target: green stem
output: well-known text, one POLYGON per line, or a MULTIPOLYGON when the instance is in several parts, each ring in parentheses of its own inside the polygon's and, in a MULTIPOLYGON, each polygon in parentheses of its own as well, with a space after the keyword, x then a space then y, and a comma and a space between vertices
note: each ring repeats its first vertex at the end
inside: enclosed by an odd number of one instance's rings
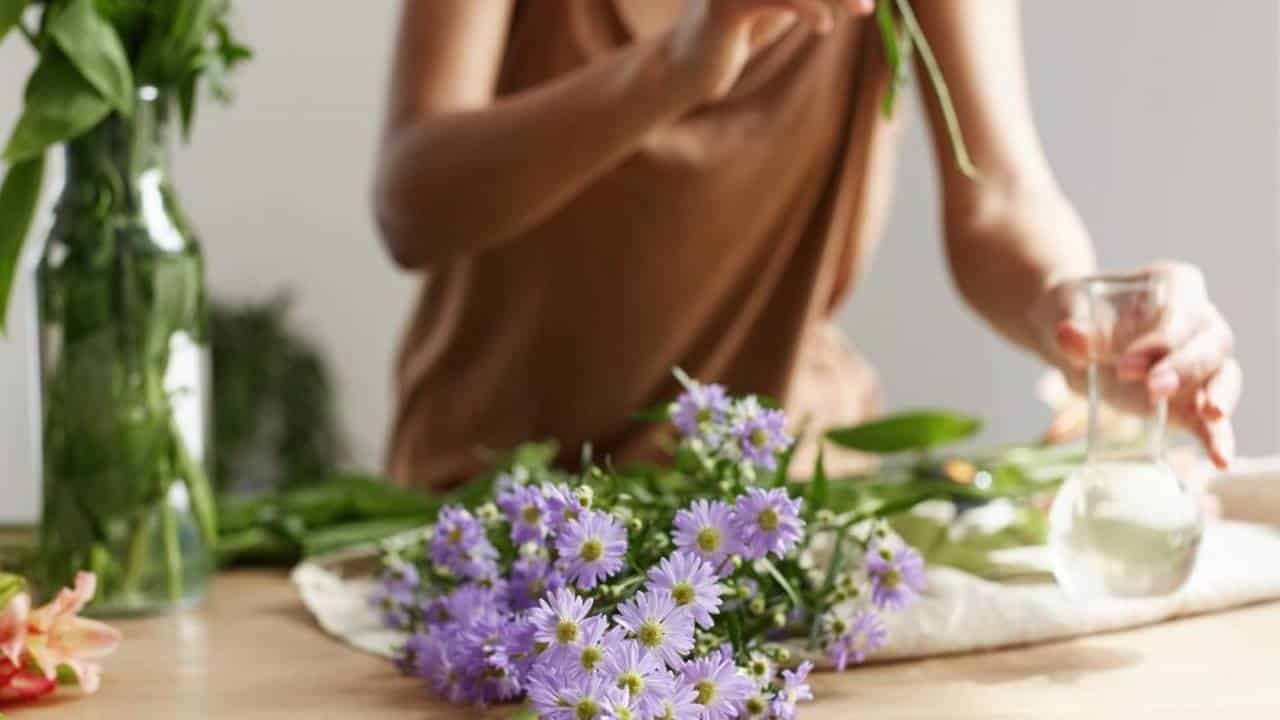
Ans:
MULTIPOLYGON (((818 596, 819 601, 824 600, 834 586, 836 576, 843 558, 844 534, 836 533, 835 542, 822 586, 818 596)), ((820 629, 821 617, 814 611, 809 638, 809 646, 811 650, 816 648, 820 629)), ((816 608, 817 602, 811 610, 816 608)))
POLYGON ((170 601, 176 604, 181 598, 183 593, 182 560, 180 549, 178 529, 178 520, 175 509, 169 502, 167 491, 161 501, 164 548, 166 562, 167 584, 170 601))
POLYGON ((140 514, 128 541, 126 563, 123 573, 122 582, 122 593, 127 596, 137 594, 142 573, 148 561, 148 551, 151 520, 150 513, 144 510, 140 514))
POLYGON ((969 154, 962 135, 954 105, 948 88, 939 65, 911 7, 909 0, 895 0, 908 33, 919 52, 936 95, 954 151, 959 169, 968 178, 976 180, 978 173, 969 154))

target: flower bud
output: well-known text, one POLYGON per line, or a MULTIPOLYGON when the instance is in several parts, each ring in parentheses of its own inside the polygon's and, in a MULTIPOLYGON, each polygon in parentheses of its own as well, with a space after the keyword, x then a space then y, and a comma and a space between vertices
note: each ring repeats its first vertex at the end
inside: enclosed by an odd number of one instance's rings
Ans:
POLYGON ((764 599, 758 596, 756 596, 749 601, 748 608, 751 613, 755 615, 760 615, 764 613, 766 609, 764 599))

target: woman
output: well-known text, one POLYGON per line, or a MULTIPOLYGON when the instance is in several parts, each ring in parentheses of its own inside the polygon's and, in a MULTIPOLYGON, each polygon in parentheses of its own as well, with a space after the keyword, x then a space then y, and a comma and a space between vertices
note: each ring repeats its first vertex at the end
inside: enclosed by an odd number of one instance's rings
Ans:
MULTIPOLYGON (((397 263, 426 277, 398 364, 399 398, 392 438, 391 471, 400 482, 428 488, 448 487, 481 467, 484 449, 503 449, 525 440, 555 437, 570 454, 584 443, 620 462, 653 454, 653 440, 629 416, 677 393, 672 366, 739 392, 769 393, 819 426, 856 420, 874 410, 874 378, 829 325, 868 256, 886 209, 894 129, 878 109, 889 81, 870 0, 409 0, 403 10, 376 190, 376 210, 387 248, 397 263)), ((1087 338, 1071 317, 1071 278, 1095 270, 1088 234, 1056 185, 1035 133, 1026 91, 1015 0, 913 0, 917 15, 946 75, 980 181, 958 172, 938 105, 925 92, 945 201, 945 239, 954 281, 968 303, 1004 336, 1078 379, 1087 338)), ((1196 269, 1167 262, 1142 270, 1169 278, 1172 310, 1159 330, 1126 350, 1113 399, 1144 409, 1154 397, 1169 397, 1173 417, 1197 434, 1215 462, 1225 466, 1234 452, 1230 420, 1242 383, 1229 328, 1209 301, 1196 269)))

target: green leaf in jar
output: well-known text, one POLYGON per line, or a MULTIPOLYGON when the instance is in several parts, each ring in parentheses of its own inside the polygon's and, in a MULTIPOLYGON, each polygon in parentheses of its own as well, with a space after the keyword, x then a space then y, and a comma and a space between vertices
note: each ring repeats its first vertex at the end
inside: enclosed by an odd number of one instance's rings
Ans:
POLYGON ((3 153, 3 161, 15 164, 39 155, 49 146, 78 136, 97 124, 111 111, 111 105, 75 67, 62 51, 50 47, 43 54, 26 87, 24 109, 10 137, 3 153))
POLYGON ((50 35, 80 73, 111 105, 125 115, 131 115, 134 95, 134 81, 126 52, 116 31, 97 11, 92 0, 72 0, 68 6, 54 17, 48 28, 50 35))
POLYGON ((0 0, 0 41, 2 41, 9 31, 13 29, 20 21, 23 12, 27 3, 26 0, 0 0))
POLYGON ((25 238, 29 229, 36 207, 43 177, 44 155, 39 154, 9 168, 0 190, 0 333, 5 332, 8 302, 25 238))

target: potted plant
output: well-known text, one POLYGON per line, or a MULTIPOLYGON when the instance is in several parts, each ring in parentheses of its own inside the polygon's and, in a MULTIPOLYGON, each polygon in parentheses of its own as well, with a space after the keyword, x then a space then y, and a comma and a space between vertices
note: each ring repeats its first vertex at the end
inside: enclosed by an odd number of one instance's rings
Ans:
POLYGON ((8 168, 0 193, 0 320, 4 315, 20 250, 34 214, 46 162, 56 147, 62 147, 67 172, 36 273, 44 486, 38 578, 45 587, 68 585, 82 568, 96 573, 100 589, 90 610, 100 613, 152 611, 194 602, 202 593, 216 536, 215 510, 208 479, 209 439, 208 330, 202 253, 170 181, 167 142, 176 125, 189 135, 200 84, 224 100, 226 72, 251 54, 233 38, 228 23, 230 0, 0 0, 0 37, 24 36, 38 56, 24 92, 24 107, 2 152, 8 168))

